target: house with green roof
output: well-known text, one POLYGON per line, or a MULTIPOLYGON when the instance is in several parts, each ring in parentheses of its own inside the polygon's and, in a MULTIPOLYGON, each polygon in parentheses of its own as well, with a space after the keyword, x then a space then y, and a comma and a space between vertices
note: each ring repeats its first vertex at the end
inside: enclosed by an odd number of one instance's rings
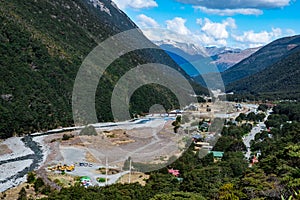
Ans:
POLYGON ((80 180, 81 184, 85 187, 91 186, 91 178, 87 176, 84 176, 80 178, 80 180))
POLYGON ((224 152, 218 151, 210 151, 208 152, 213 154, 214 162, 220 161, 222 158, 224 154, 224 152))

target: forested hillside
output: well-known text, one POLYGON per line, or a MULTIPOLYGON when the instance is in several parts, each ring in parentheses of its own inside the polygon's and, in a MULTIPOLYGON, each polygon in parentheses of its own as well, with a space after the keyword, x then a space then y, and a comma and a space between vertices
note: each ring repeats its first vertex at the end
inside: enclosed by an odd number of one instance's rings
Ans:
POLYGON ((293 49, 300 45, 300 37, 298 34, 297 36, 287 37, 276 40, 265 46, 250 56, 234 66, 222 73, 222 77, 225 84, 226 85, 252 75, 256 74, 265 69, 268 68, 277 62, 289 56, 293 53, 293 49))
POLYGON ((255 95, 271 99, 285 99, 283 98, 292 99, 299 99, 300 97, 300 60, 300 47, 297 47, 290 51, 290 55, 286 57, 267 68, 255 74, 230 84, 226 87, 227 91, 236 93, 241 94, 255 94, 255 95))
MULTIPOLYGON (((0 138, 6 138, 16 134, 21 134, 55 128, 59 126, 69 126, 73 124, 71 105, 73 84, 78 70, 83 60, 98 43, 113 35, 137 27, 130 19, 109 0, 101 0, 102 6, 96 6, 88 0, 38 0, 29 0, 23 1, 11 0, 9 1, 0 1, 0 65, 1 69, 0 78, 0 138)), ((141 50, 126 54, 115 61, 109 68, 105 76, 99 81, 96 102, 99 121, 107 121, 112 120, 110 105, 111 93, 118 79, 131 68, 139 64, 150 63, 161 63, 172 67, 187 76, 162 50, 141 50)), ((168 109, 178 106, 178 102, 168 89, 157 85, 147 85, 135 92, 132 98, 132 106, 130 106, 132 113, 147 112, 154 103, 162 104, 168 109), (154 97, 145 103, 145 99, 150 96, 154 97)), ((205 89, 193 84, 196 92, 208 94, 205 89)))

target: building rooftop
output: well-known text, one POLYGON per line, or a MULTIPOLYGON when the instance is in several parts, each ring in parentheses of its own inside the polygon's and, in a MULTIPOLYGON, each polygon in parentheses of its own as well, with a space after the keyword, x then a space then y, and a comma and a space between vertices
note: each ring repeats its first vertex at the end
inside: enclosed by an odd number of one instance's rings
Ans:
POLYGON ((213 154, 213 157, 222 158, 224 154, 224 152, 218 151, 210 151, 208 152, 213 154))

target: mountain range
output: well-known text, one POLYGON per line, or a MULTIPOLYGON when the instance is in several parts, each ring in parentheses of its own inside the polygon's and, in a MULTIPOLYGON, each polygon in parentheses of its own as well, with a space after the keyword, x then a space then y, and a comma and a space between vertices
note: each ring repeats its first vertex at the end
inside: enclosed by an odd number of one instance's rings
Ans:
POLYGON ((278 39, 270 43, 259 49, 254 49, 254 53, 234 65, 221 73, 215 72, 204 73, 197 76, 195 78, 201 85, 211 87, 211 89, 224 89, 229 93, 234 93, 241 96, 241 95, 250 97, 259 96, 263 99, 300 99, 299 69, 300 35, 296 35, 294 36, 286 37, 278 39), (222 77, 222 81, 219 81, 218 75, 222 77), (216 84, 207 86, 208 82, 216 84))
POLYGON ((200 74, 204 74, 212 72, 222 72, 228 69, 241 61, 257 51, 260 47, 242 50, 238 48, 222 47, 214 47, 216 46, 208 47, 204 47, 190 43, 180 42, 175 41, 171 40, 164 40, 160 41, 154 41, 154 43, 161 47, 165 51, 191 76, 196 76, 200 74), (189 63, 195 64, 195 61, 198 66, 204 65, 204 66, 195 71, 189 63))
POLYGON ((288 57, 295 52, 292 50, 296 48, 300 45, 300 36, 294 36, 292 37, 287 37, 278 39, 263 47, 256 52, 251 55, 247 58, 243 60, 229 69, 222 73, 222 77, 225 85, 227 85, 244 78, 255 74, 267 68, 288 57))
POLYGON ((270 99, 280 99, 284 98, 299 99, 299 90, 300 86, 299 81, 299 71, 300 35, 286 37, 278 39, 262 47, 255 48, 251 48, 243 50, 237 48, 219 47, 200 47, 194 44, 176 42, 171 40, 157 41, 154 42, 167 52, 185 71, 202 85, 211 89, 224 88, 229 93, 254 95, 270 99), (221 75, 223 81, 218 77, 221 75), (198 66, 196 70, 194 66, 198 66))
POLYGON ((250 94, 262 96, 273 99, 299 99, 300 95, 300 35, 296 35, 296 36, 281 38, 269 44, 259 51, 224 73, 224 80, 228 80, 229 76, 232 80, 236 80, 228 84, 226 88, 228 92, 232 92, 242 94, 250 94), (235 75, 237 69, 240 71, 245 71, 249 75, 237 80, 235 75), (252 69, 253 67, 257 68, 252 69))

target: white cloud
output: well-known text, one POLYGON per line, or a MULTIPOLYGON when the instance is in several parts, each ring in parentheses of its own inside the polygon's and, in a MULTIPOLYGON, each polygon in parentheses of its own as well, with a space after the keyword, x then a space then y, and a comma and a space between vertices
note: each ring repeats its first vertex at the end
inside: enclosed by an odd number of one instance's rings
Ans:
POLYGON ((162 26, 158 26, 151 28, 142 28, 143 32, 150 40, 155 41, 159 41, 163 40, 168 41, 173 41, 185 43, 190 43, 195 44, 199 43, 199 42, 192 31, 187 28, 185 24, 187 20, 182 18, 178 17, 173 18, 173 19, 165 21, 165 28, 162 28, 162 26))
POLYGON ((256 15, 256 16, 264 14, 263 13, 263 11, 258 9, 249 8, 231 9, 211 9, 201 6, 194 6, 194 8, 208 14, 211 14, 223 16, 231 16, 239 14, 244 15, 256 15))
POLYGON ((259 43, 251 43, 247 45, 246 44, 245 48, 252 48, 261 47, 267 44, 259 43))
POLYGON ((236 23, 234 19, 230 17, 218 22, 212 20, 208 18, 200 18, 195 21, 199 26, 199 30, 190 30, 186 25, 187 20, 179 17, 176 17, 170 20, 165 21, 165 24, 160 25, 153 19, 147 16, 142 14, 137 17, 144 33, 150 40, 155 41, 159 41, 163 40, 168 41, 175 41, 177 42, 194 44, 200 46, 226 46, 230 45, 239 48, 249 48, 261 46, 265 45, 270 42, 280 37, 287 35, 291 35, 296 32, 290 29, 283 30, 279 28, 273 28, 269 31, 265 30, 264 31, 256 32, 254 30, 250 30, 242 32, 239 32, 236 23))
POLYGON ((175 17, 175 18, 171 20, 167 20, 166 22, 167 28, 168 29, 177 33, 181 35, 187 35, 191 34, 191 32, 185 25, 186 21, 187 20, 179 17, 175 17))
POLYGON ((138 9, 147 8, 158 7, 158 5, 156 1, 154 0, 113 0, 113 1, 120 9, 124 9, 129 7, 130 8, 138 9))
POLYGON ((137 25, 138 23, 139 27, 143 28, 147 27, 145 28, 158 28, 160 26, 154 19, 143 14, 141 14, 137 16, 137 25))
POLYGON ((142 30, 146 37, 148 37, 150 40, 155 41, 169 40, 174 41, 186 43, 197 43, 196 39, 191 37, 188 36, 190 35, 181 35, 176 32, 173 31, 165 28, 144 28, 142 30))
POLYGON ((282 36, 282 30, 279 28, 272 28, 272 32, 270 33, 272 37, 277 37, 275 38, 282 36))
POLYGON ((242 33, 244 34, 242 35, 232 35, 235 40, 239 42, 243 42, 258 43, 265 43, 269 42, 271 37, 267 31, 263 31, 258 33, 256 33, 252 30, 242 33))
POLYGON ((236 35, 232 34, 233 39, 234 39, 238 42, 245 43, 249 43, 250 46, 257 46, 262 44, 266 44, 270 42, 276 38, 280 37, 282 34, 282 30, 279 28, 273 28, 272 31, 268 32, 267 31, 255 32, 252 30, 244 32, 242 35, 236 35))
POLYGON ((197 19, 197 22, 201 27, 202 25, 201 30, 208 36, 210 36, 217 40, 220 39, 227 39, 229 36, 229 34, 227 30, 228 26, 230 28, 236 28, 235 20, 231 18, 227 18, 227 19, 222 21, 222 23, 219 23, 213 22, 207 18, 203 19, 205 20, 199 19, 197 19))
MULTIPOLYGON (((166 28, 161 28, 157 26, 153 28, 143 28, 144 33, 150 40, 154 41, 169 40, 173 41, 186 43, 190 43, 202 46, 227 46, 227 40, 230 35, 229 30, 237 28, 234 19, 230 18, 225 19, 221 23, 213 22, 207 18, 201 19, 197 19, 197 24, 199 24, 200 28, 198 32, 194 32, 187 28, 185 24, 187 20, 179 17, 175 17, 174 19, 165 21, 166 28)), ((143 19, 147 19, 147 17, 142 16, 143 19)), ((151 20, 148 19, 148 21, 153 21, 151 20)))
POLYGON ((286 29, 285 31, 287 35, 291 36, 296 35, 296 32, 292 29, 286 29))
POLYGON ((168 41, 175 41, 181 43, 183 43, 192 44, 200 46, 227 46, 227 40, 225 39, 216 39, 203 33, 191 33, 188 35, 181 35, 168 29, 158 28, 151 28, 147 29, 143 29, 143 33, 144 33, 146 37, 153 41, 163 41, 161 40, 168 41))
POLYGON ((247 8, 266 9, 281 8, 289 5, 292 0, 176 0, 179 2, 196 5, 197 6, 201 6, 212 9, 234 9, 247 8))

